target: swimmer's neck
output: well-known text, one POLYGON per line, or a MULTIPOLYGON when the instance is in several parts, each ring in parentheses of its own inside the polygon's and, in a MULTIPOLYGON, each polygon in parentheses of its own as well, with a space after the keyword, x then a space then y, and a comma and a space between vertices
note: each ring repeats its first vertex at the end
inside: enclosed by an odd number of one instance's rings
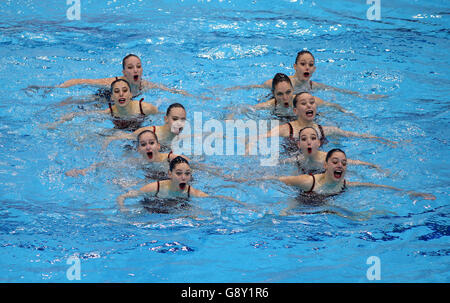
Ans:
POLYGON ((131 114, 133 109, 133 100, 131 100, 127 105, 123 107, 115 105, 118 114, 120 115, 118 116, 126 116, 131 114))
POLYGON ((133 96, 139 95, 141 93, 142 87, 142 79, 138 85, 131 83, 130 84, 131 92, 133 96))
POLYGON ((294 81, 293 86, 295 87, 300 86, 307 85, 309 84, 311 80, 310 79, 306 80, 304 80, 300 79, 298 74, 296 73, 295 72, 293 79, 294 81))
POLYGON ((179 186, 170 180, 168 181, 170 182, 168 187, 169 191, 170 194, 170 192, 175 193, 181 193, 185 191, 183 190, 181 190, 179 186))
POLYGON ((298 119, 293 122, 296 123, 300 130, 301 129, 305 127, 314 126, 315 124, 313 120, 304 120, 301 118, 297 117, 297 118, 298 119))
POLYGON ((310 154, 301 152, 304 158, 304 163, 307 164, 312 164, 323 163, 324 158, 323 158, 321 153, 325 153, 318 150, 317 149, 314 153, 310 154))
POLYGON ((345 178, 341 178, 341 180, 337 181, 336 181, 330 177, 325 173, 324 173, 317 175, 320 177, 315 180, 317 181, 321 188, 334 189, 334 188, 341 189, 343 185, 344 179, 345 178))

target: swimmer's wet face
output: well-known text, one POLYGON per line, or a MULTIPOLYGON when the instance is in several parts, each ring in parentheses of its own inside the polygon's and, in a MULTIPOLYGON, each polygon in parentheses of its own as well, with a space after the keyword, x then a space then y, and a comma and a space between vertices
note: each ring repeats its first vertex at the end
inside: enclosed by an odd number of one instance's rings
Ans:
POLYGON ((183 129, 184 125, 186 121, 186 112, 184 108, 180 107, 172 107, 168 112, 168 114, 164 117, 165 123, 167 123, 169 126, 173 134, 178 135, 183 129))
POLYGON ((128 81, 132 84, 137 86, 141 84, 140 83, 142 79, 143 67, 142 69, 141 61, 138 57, 134 55, 130 55, 124 60, 123 65, 123 74, 128 81))
POLYGON ((311 156, 315 155, 317 153, 318 149, 320 146, 320 140, 319 140, 317 132, 314 128, 311 127, 307 127, 300 130, 299 135, 298 147, 304 155, 311 156))
POLYGON ((303 92, 304 93, 297 94, 294 98, 293 105, 294 103, 294 113, 298 118, 299 119, 310 122, 313 121, 316 115, 316 109, 317 105, 316 105, 314 97, 311 94, 303 92))
POLYGON ((278 105, 279 104, 283 106, 283 107, 288 108, 292 106, 293 92, 293 88, 290 82, 283 81, 276 84, 274 89, 273 91, 274 97, 276 100, 278 105))
POLYGON ((155 134, 151 131, 147 130, 139 134, 138 139, 138 151, 144 158, 145 159, 151 162, 152 162, 158 159, 156 157, 159 153, 161 147, 159 143, 155 134))
POLYGON ((345 174, 347 166, 347 159, 345 154, 342 150, 336 149, 332 149, 334 150, 329 151, 327 155, 326 160, 324 164, 325 172, 329 180, 334 180, 332 181, 338 182, 344 179, 345 174))
POLYGON ((305 51, 300 53, 297 57, 296 63, 294 64, 294 68, 296 72, 297 78, 304 81, 310 80, 312 76, 316 69, 315 62, 314 58, 311 53, 305 51))
POLYGON ((168 175, 171 180, 173 185, 177 188, 181 190, 184 190, 188 184, 191 179, 191 169, 188 163, 186 162, 183 162, 175 164, 172 170, 169 169, 168 175))
POLYGON ((122 81, 118 80, 113 82, 112 87, 112 91, 111 100, 114 101, 115 105, 118 106, 126 106, 131 100, 132 99, 132 95, 131 90, 129 85, 126 81, 122 81))

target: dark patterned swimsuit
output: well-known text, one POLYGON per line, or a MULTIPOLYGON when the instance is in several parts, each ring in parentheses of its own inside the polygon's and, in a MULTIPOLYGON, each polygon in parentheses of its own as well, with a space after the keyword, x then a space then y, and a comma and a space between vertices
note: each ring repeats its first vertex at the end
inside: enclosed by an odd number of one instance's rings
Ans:
POLYGON ((160 181, 157 181, 157 190, 154 197, 150 198, 145 198, 143 202, 142 202, 145 209, 151 213, 168 214, 173 212, 177 210, 183 210, 187 209, 191 206, 186 202, 190 197, 190 191, 192 186, 188 185, 187 193, 187 197, 173 198, 159 198, 158 195, 160 188, 160 181))
POLYGON ((139 116, 132 118, 128 119, 118 118, 120 117, 115 117, 113 113, 112 104, 108 103, 111 115, 113 119, 112 121, 115 126, 114 128, 118 129, 134 131, 140 128, 145 119, 146 115, 143 111, 142 105, 143 97, 139 102, 140 114, 139 116))

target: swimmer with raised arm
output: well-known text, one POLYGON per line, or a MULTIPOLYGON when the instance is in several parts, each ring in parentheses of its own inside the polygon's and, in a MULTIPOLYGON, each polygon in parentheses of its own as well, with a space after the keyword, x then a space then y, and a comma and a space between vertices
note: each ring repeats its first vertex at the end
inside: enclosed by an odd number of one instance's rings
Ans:
MULTIPOLYGON (((281 164, 290 163, 296 163, 301 173, 305 174, 318 173, 322 173, 324 169, 324 165, 327 153, 319 150, 320 145, 319 136, 316 129, 308 125, 299 131, 299 140, 297 143, 300 153, 293 157, 280 161, 281 164)), ((378 169, 376 170, 382 171, 379 166, 372 163, 362 161, 358 160, 347 159, 347 163, 353 165, 362 165, 378 169)))
POLYGON ((96 111, 82 111, 74 113, 70 113, 65 115, 59 120, 46 126, 49 128, 54 128, 58 125, 71 120, 75 117, 78 116, 93 114, 102 114, 111 117, 116 129, 135 130, 139 128, 147 115, 158 113, 158 108, 150 103, 143 102, 143 97, 140 101, 132 100, 133 98, 130 85, 128 81, 123 79, 116 79, 111 84, 111 88, 112 94, 110 98, 113 104, 109 103, 109 109, 96 111))
MULTIPOLYGON (((316 70, 315 59, 312 53, 306 50, 301 50, 297 55, 293 67, 295 71, 294 75, 288 76, 291 80, 295 92, 301 92, 303 91, 310 92, 314 90, 333 90, 341 93, 353 95, 363 98, 372 99, 377 99, 387 97, 383 95, 371 94, 367 95, 363 95, 357 92, 339 88, 334 87, 313 81, 311 80, 312 76, 316 70)), ((260 85, 238 86, 229 89, 236 89, 265 88, 269 89, 272 87, 272 83, 273 79, 269 79, 260 85)))
MULTIPOLYGON (((161 198, 165 199, 176 198, 205 197, 209 197, 209 195, 201 191, 196 189, 189 184, 192 177, 192 172, 188 161, 184 158, 180 157, 175 157, 170 163, 168 173, 169 179, 167 180, 159 181, 147 184, 137 191, 133 190, 121 195, 117 198, 117 202, 121 211, 126 210, 124 203, 125 200, 129 198, 133 198, 144 195, 153 195, 153 197, 161 198)), ((223 198, 237 203, 245 206, 245 204, 233 198, 222 196, 214 196, 219 198, 223 198)))
POLYGON ((136 130, 132 133, 124 133, 110 137, 104 142, 103 146, 104 150, 112 141, 126 139, 131 140, 135 140, 140 133, 145 130, 151 130, 156 134, 163 149, 167 149, 171 145, 172 141, 176 136, 180 134, 183 129, 186 119, 186 111, 183 105, 176 103, 172 103, 168 108, 166 114, 164 118, 165 124, 160 126, 155 126, 143 127, 136 130))
MULTIPOLYGON (((267 137, 278 136, 288 138, 292 141, 294 139, 298 139, 298 135, 300 130, 305 127, 310 126, 316 129, 319 136, 320 145, 327 143, 326 136, 334 136, 355 137, 367 139, 372 139, 382 143, 394 145, 398 143, 386 139, 369 134, 363 134, 342 130, 336 127, 328 126, 322 126, 314 122, 316 115, 317 107, 315 99, 310 93, 304 92, 295 95, 293 102, 293 109, 294 113, 297 117, 297 120, 283 124, 274 128, 262 137, 267 137)), ((251 152, 257 142, 251 139, 247 147, 247 152, 251 152)))

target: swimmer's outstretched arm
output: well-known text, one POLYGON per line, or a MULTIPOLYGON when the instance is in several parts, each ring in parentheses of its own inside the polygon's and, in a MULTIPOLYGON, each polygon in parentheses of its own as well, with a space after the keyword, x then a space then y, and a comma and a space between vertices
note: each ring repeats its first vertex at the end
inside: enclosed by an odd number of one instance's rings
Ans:
POLYGON ((57 106, 61 106, 73 104, 83 104, 92 102, 96 100, 96 96, 94 95, 86 95, 88 96, 76 97, 78 98, 70 97, 69 97, 60 102, 55 105, 57 106))
POLYGON ((270 89, 270 86, 265 85, 265 83, 263 84, 247 85, 241 86, 237 86, 226 88, 225 87, 225 91, 238 90, 247 90, 255 88, 261 88, 270 89))
POLYGON ((135 198, 143 195, 147 193, 156 193, 157 189, 157 182, 153 182, 145 185, 141 188, 138 190, 132 190, 126 193, 121 195, 116 199, 117 203, 118 204, 121 211, 126 211, 127 209, 124 204, 125 200, 129 198, 135 198))
MULTIPOLYGON (((273 98, 269 100, 261 103, 255 104, 257 105, 243 107, 239 109, 239 114, 244 114, 250 111, 261 110, 265 110, 270 109, 275 107, 275 99, 273 98)), ((231 120, 235 118, 234 117, 235 113, 232 113, 227 116, 227 120, 231 120)))
POLYGON ((313 183, 313 178, 309 175, 300 175, 296 176, 284 176, 280 177, 276 176, 267 176, 251 179, 251 180, 243 178, 238 178, 230 177, 229 179, 232 181, 238 182, 259 181, 279 181, 285 183, 286 185, 298 187, 303 190, 307 190, 311 188, 313 183))
POLYGON ((77 176, 82 175, 84 176, 90 171, 94 170, 99 167, 105 165, 105 162, 98 162, 100 163, 95 163, 86 168, 82 169, 73 169, 66 172, 65 173, 66 176, 75 177, 79 177, 77 176))
POLYGON ((343 130, 336 127, 326 126, 324 126, 323 129, 326 135, 335 135, 347 137, 355 137, 369 139, 374 139, 374 140, 384 144, 393 145, 394 147, 399 143, 394 141, 393 141, 380 137, 375 136, 370 134, 362 134, 354 132, 346 131, 343 130))
POLYGON ((123 139, 130 140, 136 140, 137 138, 137 133, 136 132, 140 130, 142 131, 142 129, 138 129, 138 130, 132 133, 127 133, 122 131, 118 132, 118 134, 111 136, 106 139, 105 140, 102 145, 102 149, 107 149, 107 148, 112 141, 119 140, 125 140, 123 139))
POLYGON ((143 87, 143 89, 157 89, 169 92, 175 94, 179 94, 188 97, 205 100, 210 100, 213 98, 201 96, 196 96, 184 90, 180 89, 178 89, 170 88, 162 84, 159 84, 148 81, 145 80, 143 87))
POLYGON ((58 125, 71 120, 78 116, 88 115, 97 114, 106 114, 110 111, 108 110, 102 110, 98 111, 89 111, 77 112, 69 113, 61 117, 59 120, 52 123, 48 123, 43 126, 46 128, 51 129, 55 129, 58 125))
POLYGON ((112 141, 119 140, 136 140, 137 137, 138 136, 133 133, 129 133, 121 132, 117 135, 116 135, 106 138, 102 145, 102 149, 107 149, 109 145, 112 141))
POLYGON ((292 156, 292 157, 280 160, 279 163, 281 165, 293 163, 299 162, 299 157, 297 156, 292 156))
MULTIPOLYGON (((206 171, 206 172, 219 177, 223 177, 223 170, 219 168, 214 166, 210 166, 203 163, 197 162, 191 162, 191 165, 193 169, 206 171)), ((186 158, 189 162, 190 161, 188 158, 182 155, 181 156, 186 158)))
POLYGON ((325 106, 332 107, 338 110, 343 113, 351 115, 356 117, 353 113, 347 110, 339 104, 325 101, 322 99, 314 96, 315 101, 317 105, 321 106, 325 106))
POLYGON ((288 137, 289 135, 289 129, 286 123, 282 125, 279 125, 273 128, 268 132, 267 133, 254 136, 250 137, 246 145, 245 154, 246 155, 255 155, 256 153, 255 148, 257 145, 259 140, 266 138, 274 137, 278 136, 283 137, 288 137))
POLYGON ((346 186, 351 186, 370 187, 377 188, 390 189, 392 190, 404 192, 410 196, 410 198, 416 197, 420 197, 427 200, 435 200, 436 198, 435 196, 431 194, 412 191, 406 191, 402 189, 391 186, 386 185, 369 183, 355 182, 346 182, 346 186))
POLYGON ((374 94, 364 95, 358 92, 345 89, 339 88, 324 84, 316 82, 313 82, 313 87, 314 89, 327 90, 331 90, 336 91, 340 93, 352 95, 362 98, 367 99, 371 99, 373 100, 388 97, 385 95, 374 94))
POLYGON ((130 191, 117 197, 116 201, 119 207, 120 211, 127 211, 127 209, 124 204, 125 200, 129 198, 134 198, 142 195, 144 193, 142 192, 137 190, 134 190, 130 191))
POLYGON ((56 87, 62 88, 66 88, 78 85, 86 85, 104 87, 109 87, 114 80, 117 79, 114 77, 110 77, 112 78, 91 79, 71 79, 64 82, 60 84, 55 86, 56 87))
POLYGON ((358 160, 347 159, 347 161, 349 164, 356 165, 362 165, 367 166, 371 168, 374 168, 381 172, 385 172, 380 166, 369 162, 366 162, 358 160))

